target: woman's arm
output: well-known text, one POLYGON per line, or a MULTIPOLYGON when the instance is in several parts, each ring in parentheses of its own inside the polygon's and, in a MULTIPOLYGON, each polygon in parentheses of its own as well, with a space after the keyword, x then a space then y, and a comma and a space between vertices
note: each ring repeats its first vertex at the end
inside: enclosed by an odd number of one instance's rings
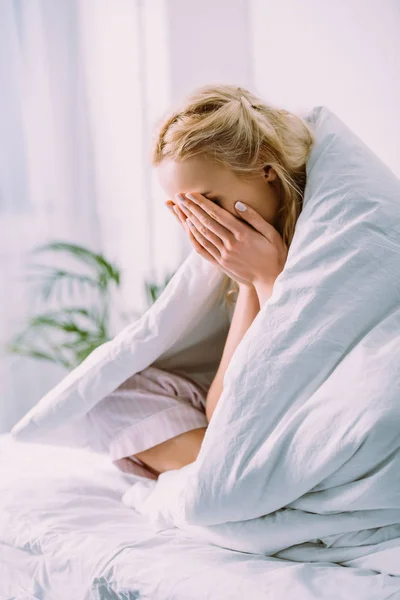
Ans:
POLYGON ((230 328, 228 334, 219 367, 208 392, 206 402, 206 416, 209 423, 223 389, 223 379, 227 368, 234 352, 237 347, 258 313, 260 309, 259 299, 255 287, 239 284, 239 290, 230 328))
POLYGON ((270 282, 266 282, 260 281, 254 283, 254 287, 258 296, 259 302, 261 307, 268 301, 271 296, 273 291, 273 287, 272 287, 270 282))

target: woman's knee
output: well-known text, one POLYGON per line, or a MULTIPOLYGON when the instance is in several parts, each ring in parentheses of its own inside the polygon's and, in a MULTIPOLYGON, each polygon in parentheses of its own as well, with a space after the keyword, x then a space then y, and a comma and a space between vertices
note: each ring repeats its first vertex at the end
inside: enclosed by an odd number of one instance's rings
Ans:
POLYGON ((136 454, 134 456, 140 460, 156 474, 159 474, 168 470, 178 469, 195 461, 197 458, 207 427, 202 427, 182 433, 159 444, 136 454))

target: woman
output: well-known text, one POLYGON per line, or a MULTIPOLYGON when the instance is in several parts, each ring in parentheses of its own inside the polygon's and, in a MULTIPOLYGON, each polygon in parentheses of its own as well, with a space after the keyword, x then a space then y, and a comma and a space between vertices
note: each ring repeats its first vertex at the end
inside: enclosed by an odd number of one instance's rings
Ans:
POLYGON ((201 387, 183 374, 167 372, 150 367, 130 378, 112 394, 113 402, 105 405, 104 400, 95 407, 94 412, 104 412, 105 406, 110 407, 109 417, 110 453, 117 468, 155 479, 164 471, 179 468, 196 460, 206 430, 221 394, 224 375, 233 353, 262 306, 272 293, 274 282, 284 267, 297 220, 300 213, 306 180, 306 163, 314 138, 309 126, 302 118, 287 111, 267 104, 250 92, 232 85, 213 85, 200 88, 189 97, 181 108, 163 121, 156 137, 153 159, 161 185, 169 199, 165 202, 181 223, 194 250, 228 275, 221 292, 225 297, 232 319, 220 365, 210 388, 201 387), (115 428, 116 413, 120 414, 118 434, 115 428))

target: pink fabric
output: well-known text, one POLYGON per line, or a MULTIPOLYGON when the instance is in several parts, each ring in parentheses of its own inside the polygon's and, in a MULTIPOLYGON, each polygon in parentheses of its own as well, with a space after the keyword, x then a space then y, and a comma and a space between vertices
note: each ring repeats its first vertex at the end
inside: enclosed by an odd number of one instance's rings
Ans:
POLYGON ((110 458, 117 468, 123 471, 151 479, 157 479, 157 475, 153 474, 140 460, 129 456, 145 450, 187 431, 208 426, 205 410, 207 390, 183 374, 168 372, 152 366, 132 376, 94 407, 89 414, 93 425, 97 427, 109 451, 110 458))

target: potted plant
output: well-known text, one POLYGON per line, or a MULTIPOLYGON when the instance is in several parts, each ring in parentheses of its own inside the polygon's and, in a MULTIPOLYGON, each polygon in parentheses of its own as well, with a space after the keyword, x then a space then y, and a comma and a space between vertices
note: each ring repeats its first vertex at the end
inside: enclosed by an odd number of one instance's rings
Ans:
MULTIPOLYGON (((121 285, 121 270, 109 261, 101 254, 79 245, 61 241, 54 241, 34 249, 33 254, 45 253, 62 254, 79 265, 80 269, 61 268, 40 264, 29 265, 39 271, 29 277, 39 283, 39 293, 45 305, 50 303, 54 296, 58 297, 59 310, 52 310, 46 306, 44 311, 31 317, 25 329, 14 337, 6 346, 6 350, 11 353, 49 361, 59 364, 69 370, 75 368, 97 347, 113 337, 110 327, 110 314, 111 296, 121 285)), ((161 284, 151 281, 145 281, 145 289, 149 306, 157 299, 173 275, 173 273, 166 276, 165 281, 161 284)), ((139 317, 141 313, 134 313, 126 319, 126 314, 122 320, 128 322, 139 317)))

